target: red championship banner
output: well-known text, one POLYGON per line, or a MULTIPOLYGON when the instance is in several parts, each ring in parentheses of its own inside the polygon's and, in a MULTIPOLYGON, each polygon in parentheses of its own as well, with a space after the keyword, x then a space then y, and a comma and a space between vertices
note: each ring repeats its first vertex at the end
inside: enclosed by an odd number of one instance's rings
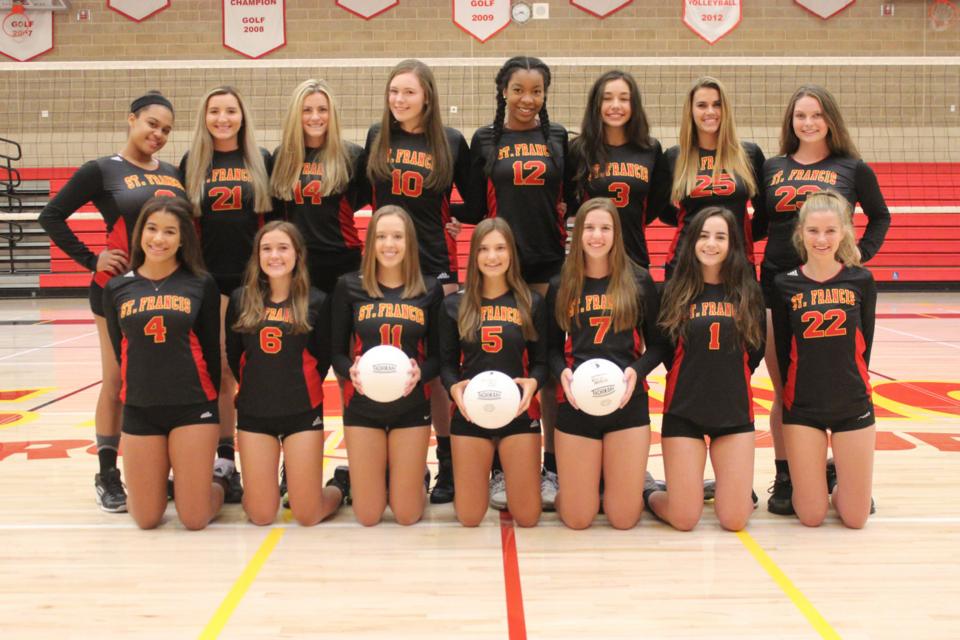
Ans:
POLYGON ((796 3, 809 12, 823 19, 829 19, 851 5, 854 4, 855 0, 795 0, 796 3))
POLYGON ((9 12, 4 13, 0 18, 0 53, 16 61, 27 61, 44 54, 53 49, 54 29, 53 11, 44 11, 26 10, 20 5, 13 5, 9 12))
POLYGON ((141 22, 164 10, 170 6, 170 0, 108 0, 107 3, 108 8, 136 22, 141 22))
POLYGON ((453 21, 461 29, 481 42, 485 42, 508 26, 510 21, 511 4, 510 0, 453 0, 453 21))
POLYGON ((285 0, 223 0, 223 46, 250 58, 259 58, 286 45, 285 20, 285 0))
POLYGON ((683 0, 683 23, 700 37, 711 45, 729 33, 740 23, 742 16, 742 0, 683 0))
POLYGON ((631 4, 633 0, 570 0, 572 5, 599 18, 604 18, 631 4))
POLYGON ((399 0, 337 0, 336 5, 355 15, 363 18, 367 20, 371 19, 381 14, 399 4, 399 0))

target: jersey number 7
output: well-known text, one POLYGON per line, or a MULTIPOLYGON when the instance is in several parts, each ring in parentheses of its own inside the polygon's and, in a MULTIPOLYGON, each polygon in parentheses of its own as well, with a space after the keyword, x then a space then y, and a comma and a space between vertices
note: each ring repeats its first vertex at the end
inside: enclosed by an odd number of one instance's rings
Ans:
POLYGON ((592 327, 596 327, 597 331, 594 338, 594 344, 602 344, 610 328, 612 321, 612 316, 595 316, 590 318, 589 319, 589 323, 592 327))

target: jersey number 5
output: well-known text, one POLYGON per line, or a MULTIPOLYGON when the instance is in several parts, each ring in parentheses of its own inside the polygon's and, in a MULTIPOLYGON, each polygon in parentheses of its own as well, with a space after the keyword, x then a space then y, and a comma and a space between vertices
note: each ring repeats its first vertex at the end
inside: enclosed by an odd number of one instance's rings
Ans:
POLYGON ((282 348, 282 339, 283 333, 281 327, 275 327, 269 326, 261 329, 259 336, 260 347, 263 352, 267 354, 275 354, 280 352, 282 348))
POLYGON ((502 332, 503 326, 485 326, 481 328, 481 346, 483 350, 488 353, 499 353, 503 348, 502 332))
POLYGON ((597 331, 594 338, 594 344, 602 344, 610 328, 612 321, 612 316, 594 316, 589 319, 589 323, 592 327, 596 327, 597 331))
POLYGON ((153 338, 155 344, 165 343, 167 330, 164 324, 164 320, 162 316, 157 315, 150 318, 143 330, 144 334, 153 338))
POLYGON ((803 339, 813 339, 846 335, 846 330, 843 326, 846 320, 846 312, 841 309, 830 309, 825 312, 815 311, 808 311, 803 313, 801 317, 801 322, 806 323, 810 323, 803 332, 803 339), (820 328, 826 321, 833 321, 825 330, 820 328))

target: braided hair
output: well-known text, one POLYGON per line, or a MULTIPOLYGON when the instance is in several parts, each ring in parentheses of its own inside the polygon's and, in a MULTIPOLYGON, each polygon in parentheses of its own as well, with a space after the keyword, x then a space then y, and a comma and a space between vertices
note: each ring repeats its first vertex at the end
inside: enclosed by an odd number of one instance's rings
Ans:
POLYGON ((503 133, 507 103, 504 93, 514 73, 519 70, 527 70, 539 72, 543 78, 544 86, 544 99, 543 104, 539 112, 540 130, 551 154, 551 160, 555 166, 559 166, 558 161, 561 151, 550 138, 550 123, 547 108, 547 95, 551 82, 552 75, 549 66, 538 58, 527 56, 515 56, 506 61, 495 76, 497 109, 493 124, 493 144, 485 165, 485 173, 489 176, 497 158, 499 142, 503 133))

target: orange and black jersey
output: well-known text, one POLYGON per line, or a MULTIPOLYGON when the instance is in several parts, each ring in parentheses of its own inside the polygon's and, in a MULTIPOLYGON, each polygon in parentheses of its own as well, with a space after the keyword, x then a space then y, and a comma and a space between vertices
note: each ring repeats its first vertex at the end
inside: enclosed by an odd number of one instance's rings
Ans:
MULTIPOLYGON (((254 236, 263 224, 265 215, 254 212, 255 197, 251 177, 245 166, 243 152, 238 149, 230 152, 214 151, 210 168, 207 170, 200 210, 199 227, 204 259, 208 270, 217 277, 241 277, 252 252, 254 236)), ((272 166, 272 160, 268 151, 260 148, 268 174, 272 166)), ((180 171, 186 185, 186 170, 188 154, 184 154, 180 164, 180 171)))
POLYGON ((784 407, 815 416, 842 418, 851 417, 867 411, 872 405, 868 368, 875 324, 876 285, 871 273, 863 267, 843 267, 837 275, 823 283, 812 280, 798 267, 775 277, 776 301, 772 309, 775 341, 782 379, 784 407))
MULTIPOLYGON (((645 268, 649 267, 650 262, 645 233, 645 226, 659 217, 663 209, 669 205, 671 182, 670 170, 659 142, 654 139, 652 147, 646 149, 630 144, 618 146, 604 145, 607 157, 606 166, 594 165, 589 172, 585 183, 576 185, 572 197, 568 199, 569 215, 575 214, 582 202, 595 197, 606 197, 611 199, 619 211, 626 251, 634 262, 645 268)), ((576 146, 572 144, 567 169, 573 177, 579 174, 585 159, 577 153, 576 146)))
MULTIPOLYGON (((764 343, 752 349, 742 340, 736 325, 737 307, 727 300, 722 284, 704 284, 703 292, 691 302, 689 319, 684 333, 676 343, 666 381, 664 413, 678 416, 696 424, 720 428, 752 424, 754 419, 752 403, 751 376, 764 355, 764 343)), ((762 336, 765 332, 765 315, 763 311, 754 318, 762 336)))
POLYGON ((361 187, 364 183, 359 164, 362 150, 359 146, 347 141, 342 141, 350 158, 350 181, 342 193, 321 196, 323 189, 323 164, 319 160, 322 149, 306 149, 304 162, 299 180, 294 186, 293 201, 274 200, 274 214, 296 225, 302 235, 311 258, 341 257, 344 252, 360 253, 362 246, 354 221, 354 213, 368 203, 361 187))
POLYGON ((196 276, 181 266, 164 281, 154 282, 132 271, 111 279, 103 290, 104 309, 108 331, 121 371, 121 401, 132 406, 158 406, 196 404, 216 400, 220 382, 220 341, 219 292, 213 278, 207 274, 196 276))
POLYGON ((557 323, 552 311, 555 307, 561 276, 556 276, 551 280, 547 296, 547 307, 551 313, 548 324, 549 354, 549 369, 558 380, 564 368, 574 369, 585 361, 594 358, 603 358, 613 362, 623 369, 630 367, 637 371, 637 392, 644 392, 646 388, 645 377, 669 355, 669 344, 657 326, 659 311, 659 297, 649 272, 639 267, 633 267, 639 291, 640 312, 635 326, 621 331, 614 331, 612 321, 612 309, 606 294, 610 278, 584 278, 583 290, 575 308, 571 309, 571 330, 566 334, 557 323))
MULTIPOLYGON (((106 225, 108 249, 120 249, 130 255, 130 241, 134 227, 143 206, 150 198, 163 196, 185 198, 185 192, 176 168, 165 162, 160 162, 157 170, 145 170, 129 162, 118 154, 89 161, 82 165, 60 191, 46 206, 39 216, 39 222, 55 244, 79 264, 91 271, 96 271, 97 255, 84 244, 68 226, 67 219, 88 202, 92 202, 100 212, 106 225)), ((106 272, 97 272, 93 280, 101 287, 113 276, 106 272)))
POLYGON ((461 337, 458 327, 458 314, 462 293, 446 296, 440 320, 441 359, 441 379, 447 391, 456 383, 488 370, 501 371, 512 378, 527 377, 536 379, 539 387, 545 383, 547 375, 547 311, 542 297, 532 291, 531 317, 539 339, 531 341, 526 340, 523 335, 521 316, 513 292, 508 292, 494 299, 483 299, 481 307, 481 325, 476 340, 466 340, 461 337))
POLYGON ((337 375, 346 380, 344 395, 348 405, 354 400, 367 406, 379 404, 363 396, 354 396, 349 372, 355 357, 378 345, 393 345, 418 362, 421 372, 420 382, 411 394, 387 405, 398 410, 408 409, 427 396, 425 384, 439 374, 440 358, 438 321, 443 294, 442 289, 435 279, 425 276, 426 293, 413 298, 402 298, 403 287, 391 288, 379 285, 384 297, 372 298, 363 288, 360 273, 353 272, 340 277, 335 288, 332 303, 332 364, 337 375))
MULTIPOLYGON (((686 225, 701 210, 708 207, 722 207, 731 211, 736 218, 743 235, 748 261, 754 262, 754 236, 750 217, 747 211, 747 202, 751 201, 755 210, 760 206, 760 185, 765 158, 759 146, 751 142, 741 142, 753 172, 758 194, 751 199, 745 183, 740 177, 721 172, 714 180, 713 173, 716 150, 699 149, 699 163, 695 188, 674 207, 665 208, 661 217, 666 224, 677 227, 669 252, 667 262, 668 272, 672 272, 680 242, 685 238, 686 225)), ((675 145, 666 151, 666 161, 671 173, 670 180, 671 186, 680 148, 675 145)))
POLYGON ((563 261, 566 240, 565 217, 559 206, 572 191, 565 168, 568 147, 566 130, 560 125, 550 124, 549 140, 545 140, 540 128, 516 132, 505 128, 496 148, 496 158, 489 177, 484 169, 494 145, 494 131, 492 126, 481 127, 475 132, 471 144, 471 212, 468 219, 474 223, 485 217, 502 217, 509 223, 514 234, 520 259, 527 266, 563 261))
POLYGON ((307 321, 312 327, 308 333, 294 334, 291 330, 289 303, 265 302, 263 321, 255 331, 242 333, 232 329, 241 311, 243 288, 231 294, 225 317, 227 359, 232 372, 239 382, 237 405, 240 413, 262 417, 302 414, 322 406, 323 397, 322 384, 330 365, 329 300, 324 293, 314 288, 310 289, 307 321))
POLYGON ((854 207, 858 202, 869 220, 859 244, 862 260, 867 261, 879 251, 890 224, 890 214, 879 187, 875 173, 865 162, 856 158, 830 156, 819 162, 807 165, 800 164, 788 156, 778 156, 765 161, 760 187, 763 194, 760 207, 756 208, 754 230, 758 239, 768 235, 762 268, 778 273, 800 266, 801 261, 792 244, 791 237, 795 228, 800 208, 809 194, 828 189, 838 192, 854 207))
POLYGON ((367 160, 381 125, 374 125, 369 129, 359 171, 368 184, 367 189, 374 210, 389 204, 402 206, 411 215, 417 234, 421 271, 426 274, 435 275, 443 273, 452 274, 458 271, 456 241, 446 231, 445 227, 452 217, 462 217, 462 205, 452 206, 450 201, 452 188, 454 183, 464 201, 468 201, 469 151, 466 141, 460 132, 448 127, 444 128, 453 164, 453 183, 440 191, 428 189, 424 186, 432 171, 434 160, 424 133, 413 134, 394 127, 390 133, 391 145, 389 163, 391 170, 391 180, 377 180, 370 184, 366 174, 367 160))

